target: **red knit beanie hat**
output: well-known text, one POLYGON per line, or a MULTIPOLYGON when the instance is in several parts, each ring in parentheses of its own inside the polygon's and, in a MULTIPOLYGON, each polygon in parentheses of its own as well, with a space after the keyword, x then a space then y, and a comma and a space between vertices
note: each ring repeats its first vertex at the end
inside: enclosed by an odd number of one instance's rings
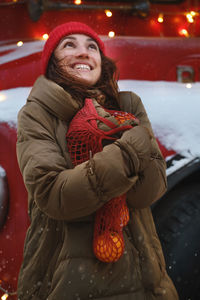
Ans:
POLYGON ((88 36, 89 36, 96 41, 98 45, 100 50, 105 54, 105 49, 103 41, 102 41, 94 30, 87 25, 83 23, 77 22, 68 22, 55 27, 53 30, 49 35, 49 37, 44 46, 42 54, 42 71, 45 75, 48 64, 50 58, 53 52, 62 38, 65 36, 72 34, 78 33, 79 34, 84 34, 88 36))

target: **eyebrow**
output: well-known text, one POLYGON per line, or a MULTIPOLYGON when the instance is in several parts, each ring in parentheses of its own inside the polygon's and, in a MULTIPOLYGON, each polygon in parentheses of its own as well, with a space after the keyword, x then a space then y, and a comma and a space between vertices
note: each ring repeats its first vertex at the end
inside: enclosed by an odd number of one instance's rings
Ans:
MULTIPOLYGON (((71 36, 67 36, 63 38, 60 42, 60 43, 66 39, 76 40, 76 37, 71 36)), ((89 37, 88 36, 87 41, 92 41, 98 45, 97 42, 93 39, 89 37)))

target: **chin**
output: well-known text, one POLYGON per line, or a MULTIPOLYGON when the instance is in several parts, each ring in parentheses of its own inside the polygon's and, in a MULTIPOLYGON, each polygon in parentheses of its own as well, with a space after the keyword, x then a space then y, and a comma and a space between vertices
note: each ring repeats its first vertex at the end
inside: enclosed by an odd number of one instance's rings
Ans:
POLYGON ((96 81, 94 81, 90 79, 82 77, 78 77, 77 75, 76 79, 77 81, 83 84, 88 86, 92 86, 96 84, 96 81))

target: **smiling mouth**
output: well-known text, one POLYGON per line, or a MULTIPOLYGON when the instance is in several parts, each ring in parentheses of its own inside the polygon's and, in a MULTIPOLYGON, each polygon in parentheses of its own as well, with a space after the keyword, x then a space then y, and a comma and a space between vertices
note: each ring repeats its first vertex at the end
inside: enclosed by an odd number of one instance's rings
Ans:
POLYGON ((92 70, 91 66, 87 64, 75 64, 74 66, 73 64, 73 69, 79 70, 90 71, 92 70))

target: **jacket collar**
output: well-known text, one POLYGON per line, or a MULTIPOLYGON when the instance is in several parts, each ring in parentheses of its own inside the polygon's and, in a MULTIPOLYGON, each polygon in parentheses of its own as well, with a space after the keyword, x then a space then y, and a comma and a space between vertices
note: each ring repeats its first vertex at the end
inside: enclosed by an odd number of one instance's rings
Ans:
POLYGON ((27 100, 28 102, 32 102, 33 101, 38 103, 45 108, 45 109, 58 118, 65 121, 70 121, 80 108, 79 104, 73 99, 69 93, 64 90, 64 89, 54 82, 50 80, 49 80, 44 76, 42 75, 38 77, 38 78, 35 82, 30 94, 27 100))
MULTIPOLYGON (((60 86, 54 82, 47 79, 44 75, 40 75, 36 81, 27 100, 29 102, 36 102, 43 106, 48 112, 52 114, 58 118, 67 122, 71 121, 71 120, 81 107, 71 95, 60 86)), ((132 111, 131 105, 132 106, 131 96, 131 92, 120 92, 119 95, 118 103, 121 109, 128 112, 132 111)), ((99 105, 95 102, 97 106, 99 105)))

